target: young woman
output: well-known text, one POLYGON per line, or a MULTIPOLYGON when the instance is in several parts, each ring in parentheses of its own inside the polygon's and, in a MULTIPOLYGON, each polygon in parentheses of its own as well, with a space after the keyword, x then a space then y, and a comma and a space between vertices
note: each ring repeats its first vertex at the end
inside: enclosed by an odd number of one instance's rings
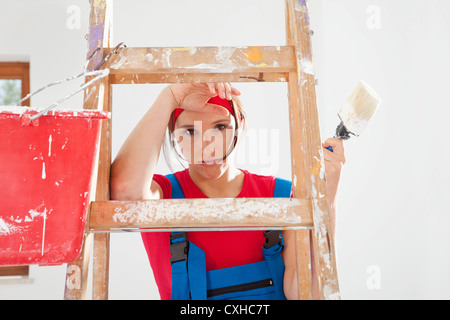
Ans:
MULTIPOLYGON (((284 197, 290 197, 290 184, 286 189, 286 181, 275 177, 258 175, 235 167, 232 160, 237 142, 242 138, 246 123, 245 111, 238 98, 241 93, 228 83, 202 83, 198 84, 173 84, 163 89, 153 105, 134 129, 121 148, 111 168, 111 199, 118 200, 166 199, 175 198, 202 198, 271 197, 284 188, 284 197), (154 173, 166 133, 167 145, 188 164, 188 169, 166 176, 154 173)), ((204 231, 183 233, 157 232, 144 232, 142 236, 159 291, 161 299, 297 299, 297 282, 295 268, 295 251, 293 233, 288 231, 282 232, 282 237, 261 231, 204 231)), ((326 176, 331 218, 334 230, 336 194, 342 168, 345 160, 342 140, 330 138, 323 143, 326 176), (327 150, 330 145, 334 152, 327 150)))

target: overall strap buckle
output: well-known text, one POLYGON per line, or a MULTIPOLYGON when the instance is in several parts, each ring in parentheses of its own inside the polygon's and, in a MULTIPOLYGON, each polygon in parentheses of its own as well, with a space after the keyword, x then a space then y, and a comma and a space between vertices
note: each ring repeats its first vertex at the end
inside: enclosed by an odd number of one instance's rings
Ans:
POLYGON ((180 233, 176 233, 169 236, 170 240, 170 244, 169 247, 171 254, 170 262, 172 264, 176 262, 183 261, 187 261, 188 257, 189 246, 189 242, 187 240, 187 236, 186 232, 182 232, 180 233))
POLYGON ((281 232, 280 230, 268 230, 263 232, 264 237, 266 238, 264 244, 264 248, 267 249, 268 249, 277 244, 281 244, 282 243, 281 232))

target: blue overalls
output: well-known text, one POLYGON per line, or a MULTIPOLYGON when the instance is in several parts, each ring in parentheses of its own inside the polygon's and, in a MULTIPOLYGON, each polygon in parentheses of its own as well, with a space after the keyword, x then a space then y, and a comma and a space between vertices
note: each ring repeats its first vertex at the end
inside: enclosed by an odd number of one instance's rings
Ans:
MULTIPOLYGON (((262 249, 265 261, 216 270, 206 271, 205 254, 201 249, 187 239, 187 232, 173 232, 170 239, 172 287, 171 300, 285 300, 283 288, 284 264, 281 254, 284 248, 284 241, 279 231, 264 231, 266 240, 262 249)), ((274 197, 290 197, 292 184, 287 180, 276 178, 274 197)), ((172 199, 185 198, 177 178, 172 174, 165 176, 170 180, 172 188, 172 199)))

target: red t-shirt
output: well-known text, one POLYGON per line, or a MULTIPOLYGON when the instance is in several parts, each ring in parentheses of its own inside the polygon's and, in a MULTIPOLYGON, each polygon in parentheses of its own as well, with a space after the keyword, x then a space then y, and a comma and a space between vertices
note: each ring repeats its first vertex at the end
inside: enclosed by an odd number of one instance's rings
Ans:
MULTIPOLYGON (((188 232, 188 239, 205 252, 207 270, 214 270, 263 261, 262 247, 265 240, 262 231, 204 231, 200 232, 188 232)), ((171 294, 171 271, 169 241, 170 232, 142 232, 142 237, 159 291, 162 300, 170 300, 171 294)), ((242 190, 236 198, 273 197, 276 177, 253 174, 245 170, 240 169, 244 174, 244 181, 242 190)), ((186 198, 208 198, 194 183, 190 177, 188 169, 174 173, 186 198)), ((159 184, 163 192, 163 199, 170 199, 172 190, 169 179, 162 175, 154 174, 153 180, 159 184)))

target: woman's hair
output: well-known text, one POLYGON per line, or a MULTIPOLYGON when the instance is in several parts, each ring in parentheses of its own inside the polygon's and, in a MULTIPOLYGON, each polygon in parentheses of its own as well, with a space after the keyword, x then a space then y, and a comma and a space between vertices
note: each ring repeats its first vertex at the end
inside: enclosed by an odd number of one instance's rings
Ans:
MULTIPOLYGON (((179 149, 176 143, 173 134, 174 128, 170 125, 166 128, 166 132, 162 146, 164 158, 171 172, 175 172, 174 168, 174 164, 179 164, 185 169, 187 168, 187 164, 186 160, 181 157, 179 149)), ((234 116, 240 116, 240 127, 235 129, 235 136, 238 138, 231 152, 227 153, 227 156, 236 149, 237 146, 242 137, 244 136, 247 129, 247 117, 242 103, 238 97, 233 95, 231 101, 234 106, 236 111, 234 116)), ((170 117, 169 124, 173 123, 172 122, 172 116, 170 117)))

